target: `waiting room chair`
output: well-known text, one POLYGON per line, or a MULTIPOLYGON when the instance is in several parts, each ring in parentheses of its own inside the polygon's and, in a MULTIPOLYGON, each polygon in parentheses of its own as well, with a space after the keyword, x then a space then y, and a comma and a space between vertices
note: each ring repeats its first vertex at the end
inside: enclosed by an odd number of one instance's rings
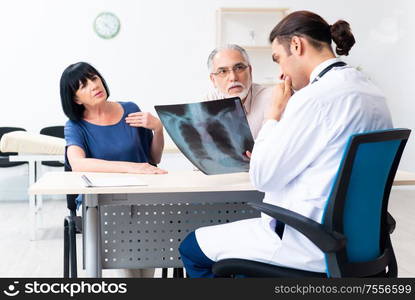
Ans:
POLYGON ((394 231, 396 222, 388 212, 388 202, 391 189, 402 154, 411 130, 405 129, 393 129, 352 135, 349 140, 321 221, 321 224, 292 211, 273 205, 262 203, 258 204, 250 203, 251 206, 297 230, 306 236, 320 249, 324 252, 326 261, 326 273, 319 273, 287 268, 254 261, 239 259, 224 259, 214 264, 213 271, 216 276, 223 277, 242 275, 249 277, 397 277, 398 272, 396 260, 390 238, 390 234, 394 231))
MULTIPOLYGON (((40 134, 56 137, 60 138, 64 138, 64 126, 49 126, 51 127, 46 127, 41 129, 40 132, 40 134)), ((59 161, 42 161, 41 164, 45 166, 54 167, 63 167, 64 165, 65 164, 59 161)))
MULTIPOLYGON (((64 260, 63 258, 64 266, 64 270, 63 272, 64 278, 77 278, 77 261, 76 238, 76 234, 82 233, 82 220, 81 216, 77 216, 76 211, 76 202, 77 194, 66 194, 67 202, 67 207, 70 212, 69 216, 65 217, 64 222, 64 260)), ((64 171, 73 171, 68 161, 65 147, 65 152, 64 171)))
MULTIPOLYGON (((5 168, 17 166, 25 164, 27 164, 27 162, 10 162, 9 160, 9 156, 12 155, 17 155, 17 153, 11 152, 1 152, 0 150, 0 168, 5 168)), ((0 127, 0 140, 4 134, 15 131, 27 131, 23 128, 15 127, 0 127)))

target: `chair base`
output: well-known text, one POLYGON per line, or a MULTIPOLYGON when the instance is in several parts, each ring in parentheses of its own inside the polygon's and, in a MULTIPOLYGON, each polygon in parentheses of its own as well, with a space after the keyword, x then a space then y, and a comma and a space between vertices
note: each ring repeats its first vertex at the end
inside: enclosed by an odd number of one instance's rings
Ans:
POLYGON ((77 278, 77 262, 76 239, 76 234, 82 232, 82 220, 80 216, 67 216, 64 221, 64 260, 63 258, 64 266, 64 270, 63 274, 64 278, 77 278))
POLYGON ((216 276, 221 277, 233 277, 237 275, 243 275, 247 277, 270 278, 280 277, 293 278, 309 277, 318 278, 325 278, 327 277, 326 273, 320 273, 287 268, 272 265, 260 262, 253 261, 241 259, 226 259, 216 262, 213 266, 213 272, 216 276))
MULTIPOLYGON (((185 278, 185 273, 184 268, 174 268, 173 271, 173 278, 185 278)), ((162 271, 162 278, 168 278, 168 268, 163 268, 162 271)))

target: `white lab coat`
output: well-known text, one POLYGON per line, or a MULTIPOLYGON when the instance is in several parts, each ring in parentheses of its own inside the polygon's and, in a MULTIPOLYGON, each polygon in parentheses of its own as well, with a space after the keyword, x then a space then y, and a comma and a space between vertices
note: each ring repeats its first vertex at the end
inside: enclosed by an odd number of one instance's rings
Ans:
MULTIPOLYGON (((250 165, 250 177, 253 185, 259 190, 265 192, 264 202, 274 204, 292 210, 321 223, 323 211, 349 137, 355 133, 392 128, 392 121, 383 94, 360 72, 349 66, 333 68, 318 81, 305 87, 293 95, 289 101, 283 116, 279 122, 271 120, 267 121, 262 128, 255 143, 250 165)), ((323 253, 308 238, 286 225, 282 241, 274 231, 275 220, 263 214, 260 218, 246 220, 215 226, 196 229, 196 238, 203 252, 211 259, 215 261, 227 258, 244 258, 299 269, 320 272, 326 271, 323 253)), ((327 66, 339 59, 330 59, 319 65, 311 74, 310 82, 327 66)))

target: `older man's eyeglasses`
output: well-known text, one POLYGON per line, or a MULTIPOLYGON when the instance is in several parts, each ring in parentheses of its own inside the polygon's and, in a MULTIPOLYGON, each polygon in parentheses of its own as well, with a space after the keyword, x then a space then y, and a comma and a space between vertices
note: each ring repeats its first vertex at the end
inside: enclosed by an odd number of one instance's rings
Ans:
POLYGON ((248 67, 248 66, 242 63, 238 63, 231 68, 218 68, 216 72, 212 72, 211 74, 222 78, 228 77, 230 73, 232 70, 235 74, 239 74, 245 71, 248 67))

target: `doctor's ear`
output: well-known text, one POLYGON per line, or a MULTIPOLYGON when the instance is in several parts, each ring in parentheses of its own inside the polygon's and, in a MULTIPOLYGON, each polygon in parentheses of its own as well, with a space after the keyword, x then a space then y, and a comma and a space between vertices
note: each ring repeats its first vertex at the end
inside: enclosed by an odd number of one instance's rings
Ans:
POLYGON ((291 52, 298 53, 296 54, 301 54, 302 50, 302 41, 300 37, 296 36, 294 36, 293 38, 292 36, 290 47, 291 52))

